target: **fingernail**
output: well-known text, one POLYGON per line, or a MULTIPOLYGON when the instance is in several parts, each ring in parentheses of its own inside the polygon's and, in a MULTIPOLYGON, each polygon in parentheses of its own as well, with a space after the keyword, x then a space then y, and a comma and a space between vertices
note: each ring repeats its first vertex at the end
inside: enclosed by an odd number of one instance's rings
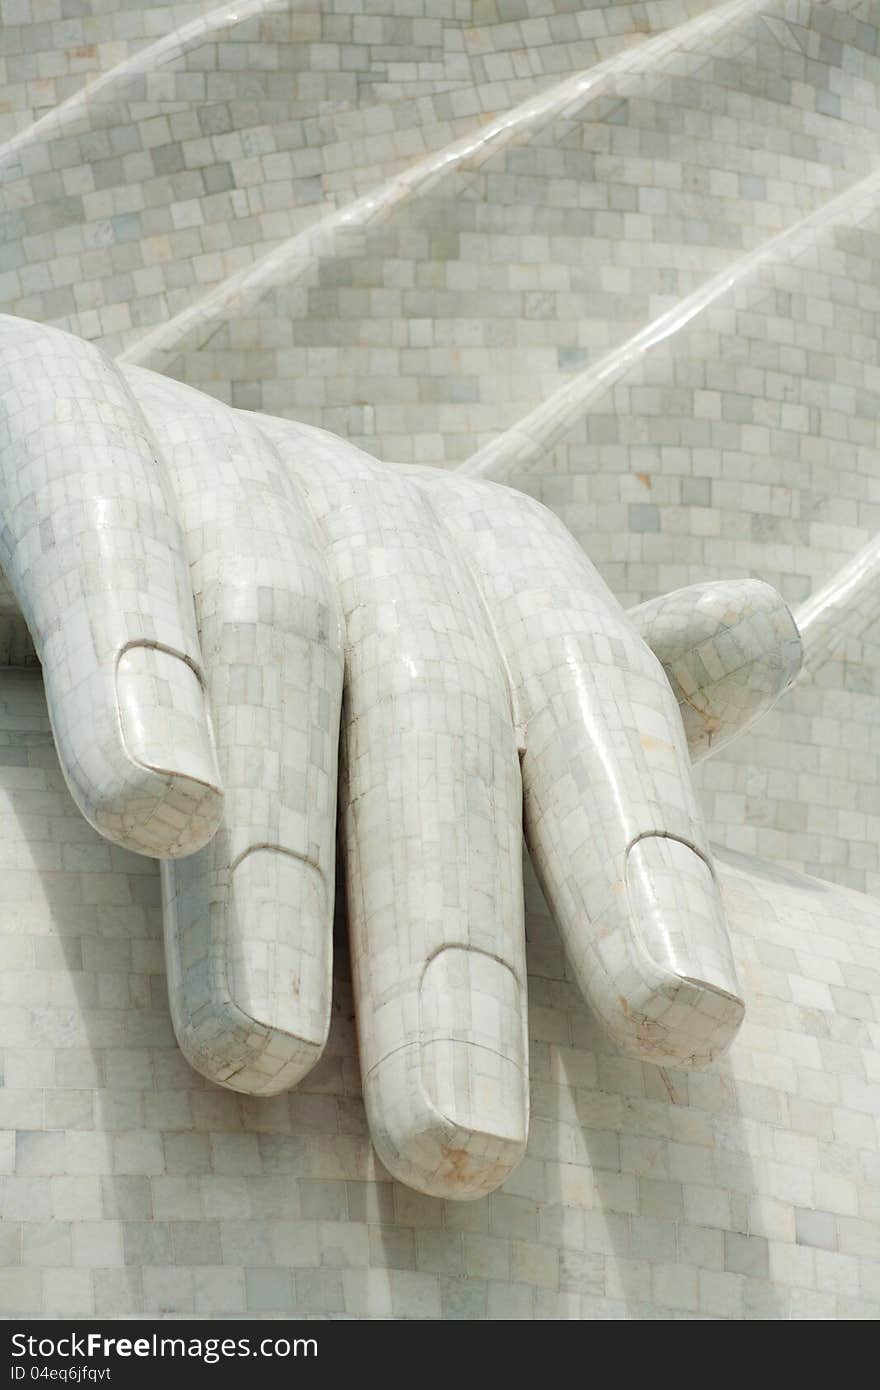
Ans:
POLYGON ((633 925, 649 958, 660 968, 688 981, 739 998, 740 990, 718 887, 706 861, 685 843, 665 836, 651 835, 637 841, 629 851, 627 862, 627 882, 633 925))
POLYGON ((164 650, 140 645, 128 648, 118 662, 116 677, 117 698, 125 747, 130 757, 144 766, 219 788, 221 783, 204 691, 194 670, 182 659, 164 650))
POLYGON ((177 655, 152 647, 137 644, 125 650, 116 667, 116 695, 122 742, 127 757, 136 768, 147 769, 140 786, 134 768, 131 794, 120 814, 119 837, 133 849, 162 858, 192 854, 206 844, 218 828, 222 812, 222 786, 205 693, 194 670, 177 655))
POLYGON ((331 964, 332 930, 331 905, 322 874, 311 863, 276 848, 257 848, 246 853, 232 872, 227 903, 227 941, 230 992, 236 1005, 257 1024, 300 1040, 304 1045, 303 1066, 312 1065, 327 1039, 331 1007, 331 964))
POLYGON ((429 963, 421 980, 420 1003, 422 1081, 428 1097, 438 1111, 462 1130, 486 1134, 514 1143, 524 1143, 528 1133, 528 1094, 526 1078, 526 1045, 520 985, 510 968, 480 951, 451 946, 438 953, 429 963))

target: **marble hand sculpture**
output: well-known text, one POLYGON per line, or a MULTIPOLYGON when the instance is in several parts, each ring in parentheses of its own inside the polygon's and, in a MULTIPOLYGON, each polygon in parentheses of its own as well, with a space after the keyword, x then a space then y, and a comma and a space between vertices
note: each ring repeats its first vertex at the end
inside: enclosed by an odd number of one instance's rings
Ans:
POLYGON ((529 1104, 521 856, 522 830, 585 999, 621 1050, 648 1061, 699 1067, 725 1051, 744 1013, 711 858, 691 782, 690 763, 746 726, 792 682, 801 661, 798 631, 779 595, 757 580, 694 587, 624 613, 562 523, 532 499, 503 487, 432 469, 388 466, 314 427, 237 411, 181 384, 136 368, 122 369, 91 344, 26 320, 0 318, 0 559, 42 663, 52 726, 65 778, 85 818, 110 841, 161 860, 168 978, 174 1027, 188 1061, 216 1084, 260 1096, 294 1087, 320 1057, 329 1030, 337 784, 364 1093, 375 1148, 391 1173, 426 1194, 480 1197, 504 1181, 526 1147, 529 1104))

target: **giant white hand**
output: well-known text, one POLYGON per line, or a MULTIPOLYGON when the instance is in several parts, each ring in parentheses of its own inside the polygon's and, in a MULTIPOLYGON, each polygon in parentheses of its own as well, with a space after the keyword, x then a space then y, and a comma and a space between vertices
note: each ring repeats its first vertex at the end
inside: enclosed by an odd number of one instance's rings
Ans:
POLYGON ((195 1067, 220 1085, 263 1096, 294 1086, 320 1057, 329 1026, 338 745, 343 753, 339 800, 364 1090, 373 1140, 384 1163, 402 1181, 433 1195, 476 1198, 503 1182, 524 1150, 528 1127, 526 984, 520 861, 522 828, 585 997, 621 1049, 655 1062, 704 1065, 728 1046, 744 1014, 712 863, 691 783, 688 741, 698 755, 748 722, 791 682, 799 660, 798 634, 782 600, 764 585, 743 582, 679 592, 626 616, 575 542, 549 511, 517 492, 433 470, 388 467, 321 430, 235 411, 189 388, 135 368, 123 372, 91 345, 36 323, 0 319, 0 557, 40 654, 60 763, 82 813, 109 839, 162 860, 167 965, 173 1020, 182 1049, 195 1067))

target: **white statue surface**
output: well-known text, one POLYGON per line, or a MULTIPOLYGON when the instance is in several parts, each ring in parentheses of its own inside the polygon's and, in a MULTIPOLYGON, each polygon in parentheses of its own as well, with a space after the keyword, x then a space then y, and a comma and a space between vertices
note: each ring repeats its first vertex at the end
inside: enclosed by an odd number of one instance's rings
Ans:
POLYGON ((869 1319, 880 1306, 880 0, 21 0, 0 0, 0 497, 0 1318, 869 1319))
MULTIPOLYGON (((479 1198, 503 1183, 524 1152, 530 1121, 521 849, 523 833, 583 997, 615 1046, 636 1059, 688 1068, 705 1066, 729 1047, 749 1006, 735 969, 726 922, 743 893, 725 891, 701 822, 689 766, 753 722, 793 682, 802 661, 799 631, 779 594, 758 580, 694 585, 625 613, 559 519, 537 502, 504 486, 431 468, 387 465, 315 427, 235 410, 188 387, 139 368, 119 366, 92 344, 21 318, 0 319, 0 560, 41 662, 54 740, 67 784, 84 817, 109 841, 162 861, 166 957, 173 1025, 187 1060, 213 1083, 263 1097, 297 1086, 322 1055, 330 1022, 335 860, 338 818, 354 979, 360 1061, 370 1132, 382 1163, 403 1182, 435 1197, 479 1198)), ((773 887, 762 881, 757 897, 772 913, 773 887)))

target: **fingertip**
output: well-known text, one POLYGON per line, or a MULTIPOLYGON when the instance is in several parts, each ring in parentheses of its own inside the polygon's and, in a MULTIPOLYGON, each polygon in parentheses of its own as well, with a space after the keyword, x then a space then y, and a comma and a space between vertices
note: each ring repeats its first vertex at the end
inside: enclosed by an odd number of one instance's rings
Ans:
POLYGON ((636 840, 626 856, 626 881, 633 923, 640 945, 656 966, 684 979, 692 979, 732 997, 739 997, 740 989, 719 890, 708 861, 691 846, 672 836, 651 834, 636 840))
POLYGON ((223 815, 223 793, 205 692, 193 667, 176 654, 141 642, 128 646, 112 668, 105 664, 70 689, 65 682, 66 667, 50 660, 45 669, 50 712, 62 768, 78 807, 100 834, 132 852, 160 859, 188 856, 203 848, 217 831, 223 815))
POLYGON ((767 583, 755 578, 698 584, 665 594, 630 611, 629 618, 663 666, 680 709, 692 761, 696 762, 724 747, 766 713, 796 681, 803 664, 803 643, 796 621, 781 595, 767 583))
POLYGON ((228 975, 231 1000, 243 1013, 284 1040, 293 1067, 296 1053, 301 1057, 302 1077, 321 1056, 329 1032, 332 994, 332 898, 319 868, 298 856, 274 847, 254 847, 242 856, 233 869, 225 910, 229 919, 228 948, 228 975))
POLYGON ((176 1036, 182 1052, 195 1071, 216 1085, 243 1095, 266 1097, 283 1094, 295 1088, 307 1077, 323 1055, 324 1045, 286 1035, 272 1029, 267 1029, 249 1016, 240 1012, 229 1000, 198 1022, 176 1030, 176 1036))
POLYGON ((118 797, 121 831, 129 848, 166 859, 194 854, 210 840, 220 824, 223 808, 222 784, 205 690, 194 668, 178 654, 143 643, 129 645, 116 663, 115 695, 122 749, 132 769, 118 797))
POLYGON ((123 652, 116 665, 116 698, 123 744, 132 761, 148 768, 216 788, 220 787, 221 779, 205 692, 197 673, 189 663, 174 653, 144 644, 133 644, 123 652))
POLYGON ((192 859, 162 865, 165 943, 172 1020, 180 1048, 194 1069, 213 1083, 242 1094, 265 1096, 283 1093, 301 1082, 322 1057, 329 1032, 332 996, 330 903, 321 878, 313 867, 282 851, 259 846, 244 854, 232 869, 224 868, 225 848, 219 841, 192 859))
POLYGON ((743 1020, 745 1010, 717 882, 706 859, 687 844, 670 836, 651 834, 638 839, 627 854, 626 885, 634 949, 627 966, 617 977, 613 1032, 623 1051, 658 1064, 696 1068, 708 1065, 729 1049, 743 1020))
MULTIPOLYGON (((524 994, 517 976, 507 964, 480 950, 452 944, 435 953, 424 969, 412 1022, 414 1036, 390 1050, 365 1074, 364 1087, 371 1133, 381 1160, 395 1177, 424 1194, 459 1201, 475 1200, 498 1188, 518 1165, 527 1144, 529 1124, 528 1068, 524 994)), ((380 1036, 383 1024, 377 1015, 375 1033, 380 1036)), ((388 1046, 399 1030, 385 1039, 388 1046)), ((360 1028, 371 1026, 362 1018, 360 1028)))
MULTIPOLYGON (((479 1200, 499 1188, 517 1167, 525 1151, 528 1132, 527 1101, 523 1119, 523 1106, 515 1104, 508 1122, 498 1115, 492 1128, 481 1129, 478 1116, 465 1108, 460 1122, 436 1107, 424 1086, 419 1044, 413 1044, 387 1056, 364 1078, 364 1096, 372 1141, 382 1163, 397 1180, 427 1196, 459 1202, 479 1200)), ((459 1062, 467 1072, 471 1061, 457 1048, 459 1062)))

